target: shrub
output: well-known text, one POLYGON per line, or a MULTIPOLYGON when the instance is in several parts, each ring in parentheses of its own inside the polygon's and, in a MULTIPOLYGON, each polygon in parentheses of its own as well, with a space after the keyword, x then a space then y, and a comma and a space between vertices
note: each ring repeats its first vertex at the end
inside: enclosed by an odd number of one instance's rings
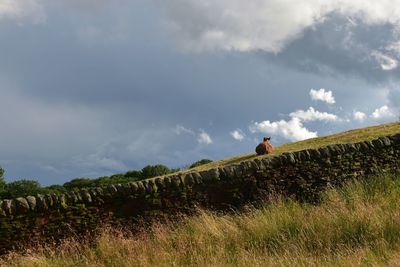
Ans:
POLYGON ((212 160, 208 159, 203 159, 198 161, 197 161, 191 165, 190 166, 189 168, 193 168, 203 165, 207 164, 212 162, 212 160))
POLYGON ((7 198, 7 199, 26 196, 30 195, 34 195, 44 193, 45 190, 43 189, 38 181, 22 179, 22 180, 15 181, 10 183, 6 184, 5 189, 3 193, 3 198, 7 198))

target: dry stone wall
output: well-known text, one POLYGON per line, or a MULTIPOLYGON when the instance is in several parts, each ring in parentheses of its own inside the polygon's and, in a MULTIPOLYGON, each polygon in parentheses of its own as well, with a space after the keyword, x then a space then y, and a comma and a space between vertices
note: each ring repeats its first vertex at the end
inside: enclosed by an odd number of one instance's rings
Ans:
POLYGON ((222 210, 239 207, 248 203, 261 203, 272 193, 276 192, 303 200, 314 201, 318 198, 318 194, 329 186, 335 186, 353 177, 366 177, 383 173, 399 172, 400 166, 400 135, 382 137, 376 140, 356 143, 333 145, 318 149, 311 149, 268 157, 259 157, 231 165, 199 172, 174 175, 125 184, 119 184, 76 192, 71 192, 61 195, 49 194, 0 201, 0 251, 4 252, 28 241, 50 238, 58 239, 72 233, 83 233, 94 229, 105 222, 124 225, 131 225, 144 220, 159 218, 170 214, 189 213, 197 207, 222 210))

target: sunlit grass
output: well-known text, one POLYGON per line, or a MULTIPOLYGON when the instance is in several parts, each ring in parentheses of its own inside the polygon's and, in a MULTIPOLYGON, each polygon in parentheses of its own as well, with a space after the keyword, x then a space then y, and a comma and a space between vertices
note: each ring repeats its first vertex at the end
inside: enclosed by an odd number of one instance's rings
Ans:
POLYGON ((400 208, 398 204, 400 197, 400 179, 392 177, 380 177, 366 181, 351 181, 341 189, 333 189, 325 193, 323 200, 319 205, 310 205, 277 197, 269 204, 260 209, 254 209, 242 214, 218 214, 201 210, 196 216, 184 218, 183 221, 166 224, 154 225, 148 232, 134 233, 120 229, 104 228, 94 244, 90 245, 80 240, 70 240, 57 247, 46 245, 40 249, 34 247, 28 255, 14 254, 0 262, 0 266, 322 266, 355 266, 396 265, 400 264, 400 208))
MULTIPOLYGON (((384 136, 394 135, 400 133, 400 122, 393 123, 385 124, 375 126, 357 129, 326 136, 285 144, 277 147, 272 155, 277 155, 286 152, 292 152, 307 149, 313 149, 335 144, 351 143, 372 140, 384 136)), ((253 151, 250 153, 212 162, 208 164, 202 165, 189 171, 195 170, 199 171, 222 166, 258 157, 257 156, 253 151)), ((267 156, 258 156, 261 158, 267 156)))

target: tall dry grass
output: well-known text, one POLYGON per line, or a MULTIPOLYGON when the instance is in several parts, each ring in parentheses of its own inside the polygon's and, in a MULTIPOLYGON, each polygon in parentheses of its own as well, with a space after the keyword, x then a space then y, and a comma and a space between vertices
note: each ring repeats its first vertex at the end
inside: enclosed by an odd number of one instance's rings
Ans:
POLYGON ((365 181, 353 181, 342 188, 328 191, 320 204, 315 206, 277 198, 270 204, 261 209, 254 209, 242 214, 217 214, 201 210, 197 216, 185 218, 180 222, 153 226, 151 230, 141 233, 133 233, 120 229, 104 228, 95 243, 90 245, 83 240, 69 240, 58 246, 44 245, 22 254, 11 254, 0 261, 0 266, 160 266, 345 266, 375 266, 400 265, 400 179, 392 177, 382 177, 365 181))

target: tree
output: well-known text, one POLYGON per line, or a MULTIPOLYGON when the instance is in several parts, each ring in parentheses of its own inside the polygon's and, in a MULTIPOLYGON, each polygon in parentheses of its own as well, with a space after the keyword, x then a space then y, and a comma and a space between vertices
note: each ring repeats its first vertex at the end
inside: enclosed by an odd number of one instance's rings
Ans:
POLYGON ((189 168, 194 168, 202 165, 207 164, 212 162, 212 160, 208 159, 203 159, 198 161, 197 161, 191 165, 190 166, 189 168))
MULTIPOLYGON (((141 170, 142 174, 142 177, 140 178, 145 179, 163 175, 168 174, 172 172, 169 168, 163 165, 147 165, 141 170)), ((175 171, 174 169, 173 171, 175 171)))
POLYGON ((127 172, 123 175, 127 178, 131 178, 137 180, 141 179, 142 175, 142 172, 137 170, 131 170, 127 172))
POLYGON ((5 191, 6 185, 6 183, 4 177, 4 171, 5 173, 4 168, 3 170, 0 166, 0 195, 2 199, 4 197, 2 197, 5 191))
POLYGON ((80 189, 94 187, 95 181, 94 183, 94 179, 84 178, 75 178, 70 181, 63 184, 63 185, 67 190, 80 189))
POLYGON ((50 185, 50 186, 43 188, 43 192, 48 193, 54 193, 58 194, 65 193, 67 191, 65 187, 61 185, 50 185))
POLYGON ((39 183, 38 181, 21 179, 23 180, 21 180, 15 181, 7 184, 5 188, 5 192, 3 193, 4 197, 9 199, 14 198, 21 197, 43 193, 43 189, 39 183))

